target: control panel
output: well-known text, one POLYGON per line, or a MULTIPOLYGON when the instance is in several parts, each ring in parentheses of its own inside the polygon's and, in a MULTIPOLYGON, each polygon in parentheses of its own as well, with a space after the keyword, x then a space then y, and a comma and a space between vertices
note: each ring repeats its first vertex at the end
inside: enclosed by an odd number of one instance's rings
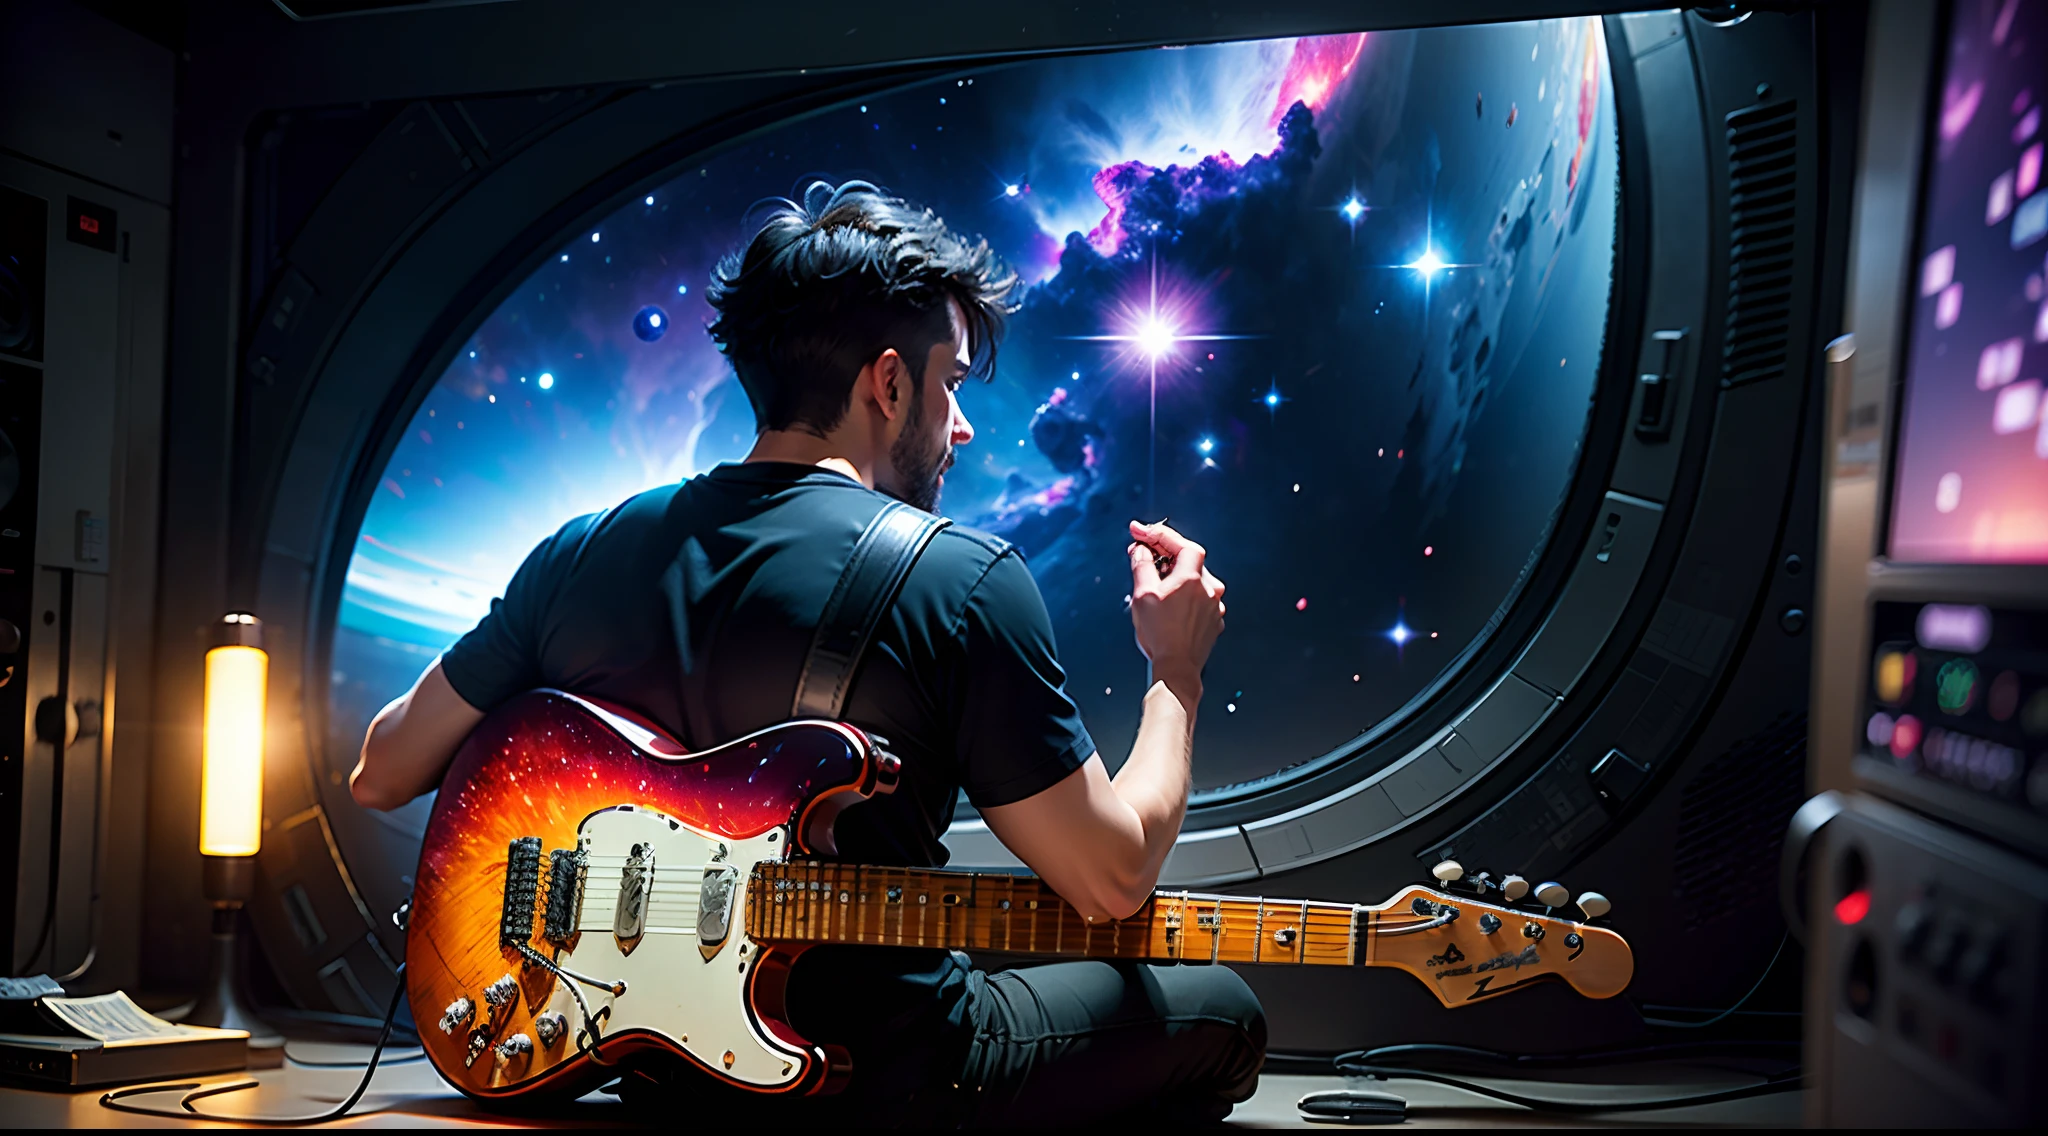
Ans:
POLYGON ((1830 1126, 1927 1126, 1960 1127, 2024 1125, 2048 1103, 2048 1083, 2042 1076, 2048 1044, 2033 1024, 2042 1020, 2044 985, 2037 965, 2048 942, 2048 870, 2004 849, 1875 798, 1857 794, 1824 830, 1810 897, 1813 958, 1809 1011, 1830 1036, 1814 1072, 1822 1118, 1830 1126))
POLYGON ((1858 770, 1881 792, 1998 838, 2034 855, 2048 855, 2048 612, 1962 603, 1919 603, 1884 600, 1874 604, 1858 770))

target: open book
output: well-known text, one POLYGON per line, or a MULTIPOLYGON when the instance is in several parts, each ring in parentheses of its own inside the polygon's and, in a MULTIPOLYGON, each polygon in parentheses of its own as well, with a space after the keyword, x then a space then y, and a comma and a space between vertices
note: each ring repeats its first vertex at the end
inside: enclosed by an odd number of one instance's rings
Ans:
POLYGON ((71 998, 46 975, 20 979, 0 979, 0 1075, 75 1086, 138 1081, 244 1068, 247 1062, 247 1032, 181 1025, 148 1014, 123 992, 71 998))

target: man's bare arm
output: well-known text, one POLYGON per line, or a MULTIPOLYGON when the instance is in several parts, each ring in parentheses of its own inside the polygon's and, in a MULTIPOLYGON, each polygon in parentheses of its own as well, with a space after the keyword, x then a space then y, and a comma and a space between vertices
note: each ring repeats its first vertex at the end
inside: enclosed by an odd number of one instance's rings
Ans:
POLYGON ((354 801, 365 807, 386 810, 398 807, 437 787, 454 753, 485 714, 462 699, 447 681, 438 658, 424 673, 412 689, 383 708, 371 722, 358 762, 349 779, 354 801))
POLYGON ((985 822, 1005 845, 1088 919, 1118 919, 1134 913, 1151 894, 1182 824, 1191 780, 1192 737, 1201 693, 1201 669, 1224 622, 1223 584, 1205 570, 1205 551, 1165 526, 1132 526, 1133 622, 1141 649, 1153 663, 1153 680, 1144 697, 1140 728, 1128 760, 1113 779, 1097 754, 1061 781, 1026 800, 982 810, 985 822), (1174 559, 1164 579, 1153 565, 1154 552, 1174 559))

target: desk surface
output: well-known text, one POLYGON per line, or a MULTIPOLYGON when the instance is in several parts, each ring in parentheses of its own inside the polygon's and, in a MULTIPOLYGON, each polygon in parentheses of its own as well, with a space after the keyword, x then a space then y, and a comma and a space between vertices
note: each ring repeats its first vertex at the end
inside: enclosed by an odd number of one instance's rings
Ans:
MULTIPOLYGON (((1801 1093, 1791 1092, 1697 1107, 1585 1117, 1534 1113, 1453 1088, 1399 1079, 1370 1087, 1404 1096, 1410 1103, 1409 1127, 1498 1127, 1677 1126, 1792 1127, 1800 1122, 1801 1093)), ((611 1099, 595 1093, 553 1117, 520 1121, 481 1109, 446 1085, 423 1060, 403 1061, 382 1067, 355 1112, 333 1127, 581 1127, 630 1125, 628 1115, 611 1099)), ((330 1109, 353 1089, 361 1070, 307 1067, 302 1061, 361 1061, 368 1047, 298 1042, 289 1051, 295 1059, 279 1069, 195 1079, 211 1084, 248 1078, 258 1083, 249 1091, 208 1098, 201 1106, 220 1115, 277 1116, 304 1115, 330 1109)), ((99 1090, 64 1093, 0 1087, 0 1125, 9 1128, 200 1127, 211 1123, 193 1118, 142 1116, 101 1107, 99 1090)), ((1529 1092, 1581 1099, 1632 1099, 1710 1091, 1754 1082, 1755 1078, 1727 1069, 1696 1064, 1615 1070, 1615 1076, 1568 1085, 1493 1082, 1529 1092)), ((1255 1128, 1311 1128, 1298 1116, 1293 1103, 1305 1092, 1344 1086, 1337 1076, 1268 1075, 1263 1078, 1257 1095, 1232 1115, 1232 1126, 1255 1128)), ((179 1093, 165 1093, 130 1099, 135 1103, 177 1111, 179 1093)))

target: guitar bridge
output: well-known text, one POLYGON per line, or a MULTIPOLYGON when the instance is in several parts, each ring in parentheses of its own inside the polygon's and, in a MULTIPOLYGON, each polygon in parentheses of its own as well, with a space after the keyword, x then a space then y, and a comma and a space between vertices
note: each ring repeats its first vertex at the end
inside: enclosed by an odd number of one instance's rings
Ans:
POLYGON ((521 837, 512 841, 509 846, 501 919, 500 938, 501 947, 517 946, 531 941, 538 898, 542 841, 539 837, 521 837))

